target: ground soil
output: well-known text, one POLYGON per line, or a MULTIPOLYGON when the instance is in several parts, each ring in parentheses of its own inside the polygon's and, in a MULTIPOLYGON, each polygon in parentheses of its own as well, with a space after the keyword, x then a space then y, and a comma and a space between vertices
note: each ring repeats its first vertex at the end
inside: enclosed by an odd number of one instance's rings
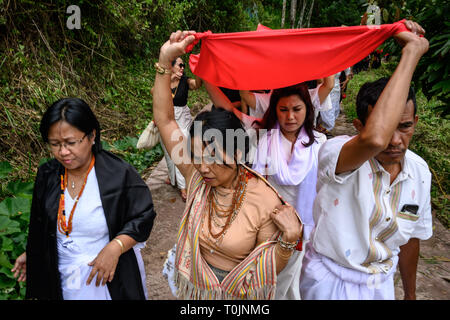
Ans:
MULTIPOLYGON (((167 256, 167 252, 175 244, 179 223, 184 210, 185 203, 182 201, 178 189, 164 183, 167 177, 167 164, 163 158, 152 170, 150 176, 146 181, 151 191, 157 215, 151 235, 147 242, 147 247, 142 250, 143 257, 146 268, 148 293, 151 300, 171 300, 175 299, 171 293, 166 280, 162 275, 163 264, 167 256)), ((416 295, 418 300, 445 300, 450 298, 450 232, 433 215, 433 236, 428 240, 421 242, 421 249, 417 275, 416 295)), ((351 124, 346 119, 342 113, 337 120, 336 125, 331 134, 336 135, 353 135, 355 131, 351 124)), ((403 299, 402 283, 398 270, 395 276, 395 289, 396 299, 403 299)))

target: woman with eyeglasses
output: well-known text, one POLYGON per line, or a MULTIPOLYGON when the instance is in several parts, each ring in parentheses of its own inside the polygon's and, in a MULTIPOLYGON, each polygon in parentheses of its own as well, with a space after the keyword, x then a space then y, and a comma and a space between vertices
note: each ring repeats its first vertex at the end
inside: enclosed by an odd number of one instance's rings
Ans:
MULTIPOLYGON (((201 87, 202 83, 201 79, 197 77, 193 78, 189 78, 184 74, 185 65, 181 57, 178 57, 171 62, 171 81, 170 85, 172 94, 174 109, 175 119, 182 131, 184 135, 188 134, 188 129, 192 121, 192 118, 189 107, 187 105, 189 90, 195 90, 201 87)), ((161 143, 164 152, 167 165, 169 177, 166 181, 166 183, 179 188, 182 200, 186 201, 187 196, 185 179, 172 160, 163 143, 161 143)))
POLYGON ((37 173, 34 187, 26 252, 18 258, 12 271, 27 285, 26 299, 75 300, 146 299, 145 270, 140 250, 150 234, 156 214, 153 207, 152 198, 148 187, 133 167, 114 155, 102 149, 99 124, 93 112, 83 100, 75 98, 60 99, 46 110, 40 124, 40 130, 43 140, 47 142, 54 159, 40 166, 37 173))
POLYGON ((180 225, 174 257, 169 255, 168 264, 173 259, 172 275, 168 275, 168 280, 174 280, 176 293, 179 299, 274 299, 277 283, 277 274, 281 272, 298 244, 302 231, 302 224, 293 207, 285 205, 277 193, 263 177, 245 165, 245 159, 249 149, 249 138, 243 129, 239 120, 233 113, 217 108, 202 112, 197 115, 189 131, 189 136, 185 136, 176 141, 172 140, 173 133, 180 133, 180 128, 175 119, 170 87, 171 79, 168 71, 174 58, 185 53, 186 48, 194 39, 193 32, 180 31, 171 34, 170 39, 161 48, 156 70, 153 112, 161 137, 169 152, 177 156, 177 166, 186 179, 188 187, 188 198, 180 225))

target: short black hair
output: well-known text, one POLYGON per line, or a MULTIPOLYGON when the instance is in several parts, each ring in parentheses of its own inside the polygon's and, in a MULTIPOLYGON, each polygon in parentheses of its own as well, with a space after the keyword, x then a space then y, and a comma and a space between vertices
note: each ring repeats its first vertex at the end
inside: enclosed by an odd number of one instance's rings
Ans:
MULTIPOLYGON (((358 119, 365 125, 367 119, 368 113, 368 109, 369 105, 374 107, 379 97, 390 79, 390 77, 384 77, 372 82, 367 82, 361 86, 356 99, 356 110, 358 119)), ((417 107, 415 94, 414 87, 410 86, 406 102, 412 99, 414 106, 414 117, 417 112, 417 107)))
MULTIPOLYGON (((200 133, 195 131, 195 123, 201 122, 201 137, 204 147, 215 141, 215 137, 210 137, 209 141, 204 141, 205 132, 211 129, 218 130, 218 134, 220 132, 222 139, 216 141, 222 141, 223 145, 221 146, 224 154, 228 151, 226 147, 231 143, 233 143, 233 154, 227 154, 230 158, 235 159, 238 164, 238 159, 236 159, 237 153, 238 150, 242 152, 242 162, 247 163, 246 159, 250 148, 250 138, 239 120, 233 112, 230 112, 222 108, 215 108, 217 107, 211 109, 211 111, 205 111, 198 114, 192 123, 189 132, 190 138, 191 138, 200 133), (234 132, 233 141, 227 141, 230 137, 226 131, 231 129, 234 132), (243 144, 238 142, 239 138, 243 144)), ((192 157, 192 151, 190 144, 187 145, 192 157)), ((224 161, 224 165, 228 165, 224 161)))
POLYGON ((95 143, 92 148, 93 153, 97 154, 102 148, 100 140, 100 126, 98 120, 89 106, 84 100, 77 98, 64 98, 55 102, 47 109, 42 118, 40 125, 40 130, 43 141, 48 143, 48 135, 50 127, 55 123, 60 121, 64 121, 75 127, 87 135, 91 135, 95 128, 96 134, 95 139, 95 143))

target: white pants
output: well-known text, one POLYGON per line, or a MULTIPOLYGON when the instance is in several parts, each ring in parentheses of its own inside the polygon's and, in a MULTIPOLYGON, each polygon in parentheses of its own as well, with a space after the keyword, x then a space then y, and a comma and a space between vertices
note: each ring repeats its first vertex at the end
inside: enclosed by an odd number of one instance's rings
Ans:
MULTIPOLYGON (((184 177, 178 169, 172 160, 163 143, 161 143, 162 148, 164 152, 165 158, 167 165, 169 178, 172 186, 178 186, 179 189, 186 189, 186 183, 184 177)), ((188 136, 188 131, 190 126, 192 122, 192 118, 189 107, 185 106, 182 107, 176 106, 174 110, 175 119, 181 130, 185 136, 188 136)))
POLYGON ((369 274, 352 269, 346 268, 335 263, 330 259, 318 253, 313 249, 311 244, 307 244, 301 273, 300 284, 300 292, 303 300, 395 300, 394 282, 393 279, 399 257, 395 257, 393 267, 389 270, 387 274, 369 274))

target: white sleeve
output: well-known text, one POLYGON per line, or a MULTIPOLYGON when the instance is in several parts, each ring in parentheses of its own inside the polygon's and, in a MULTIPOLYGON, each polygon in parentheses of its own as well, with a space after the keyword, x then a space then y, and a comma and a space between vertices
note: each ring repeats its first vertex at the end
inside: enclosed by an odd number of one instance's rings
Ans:
POLYGON ((337 136, 337 137, 327 140, 321 147, 319 151, 318 162, 318 179, 325 183, 332 182, 341 184, 345 183, 348 178, 354 174, 358 170, 355 170, 339 174, 335 174, 336 170, 337 162, 339 158, 340 152, 344 144, 354 137, 344 136, 337 136))
POLYGON ((423 192, 426 192, 426 197, 424 202, 418 212, 419 218, 415 226, 413 233, 411 234, 411 238, 417 238, 421 240, 425 240, 429 239, 432 235, 433 231, 432 219, 431 204, 431 197, 430 193, 431 189, 431 173, 429 173, 429 177, 427 177, 426 181, 426 185, 423 189, 423 192))
POLYGON ((321 105, 318 92, 320 87, 323 84, 320 84, 320 85, 313 89, 308 89, 311 99, 313 105, 316 110, 321 111, 326 111, 331 109, 332 105, 330 95, 327 95, 327 96, 325 100, 321 105))
POLYGON ((255 99, 255 110, 252 110, 252 108, 250 108, 250 115, 258 118, 262 118, 264 115, 269 106, 271 94, 262 93, 264 94, 257 93, 254 93, 255 99))

